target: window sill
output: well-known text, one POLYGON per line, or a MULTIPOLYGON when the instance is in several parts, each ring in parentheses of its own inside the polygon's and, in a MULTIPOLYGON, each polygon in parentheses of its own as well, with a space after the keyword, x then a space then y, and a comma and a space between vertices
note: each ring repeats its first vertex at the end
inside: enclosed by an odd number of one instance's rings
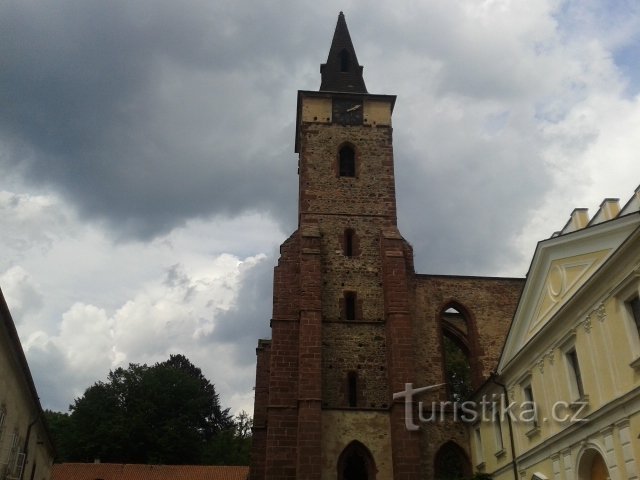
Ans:
POLYGON ((526 436, 530 439, 531 439, 536 436, 539 435, 541 430, 539 425, 536 425, 526 432, 525 433, 526 436))
POLYGON ((504 449, 505 448, 502 448, 494 454, 497 459, 498 457, 498 459, 505 456, 506 452, 504 449))
POLYGON ((571 402, 569 406, 572 411, 575 411, 580 410, 589 404, 589 396, 587 395, 583 395, 583 396, 571 402))
POLYGON ((485 467, 486 467, 486 463, 484 461, 480 463, 479 462, 476 466, 476 469, 479 471, 484 471, 485 467))
POLYGON ((640 355, 639 357, 632 361, 629 365, 633 368, 638 371, 640 371, 640 355))

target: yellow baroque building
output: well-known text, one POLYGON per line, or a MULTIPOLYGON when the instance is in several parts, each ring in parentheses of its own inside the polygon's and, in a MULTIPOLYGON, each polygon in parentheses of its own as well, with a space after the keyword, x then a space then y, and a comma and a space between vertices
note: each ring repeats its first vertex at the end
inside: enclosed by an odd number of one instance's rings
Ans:
POLYGON ((28 365, 13 321, 1 290, 0 291, 0 480, 48 480, 51 475, 54 453, 53 445, 44 421, 42 409, 28 365))
POLYGON ((605 199, 596 215, 589 219, 586 209, 576 209, 563 229, 548 239, 538 243, 525 284, 496 372, 473 397, 475 401, 484 406, 470 426, 471 447, 474 467, 498 480, 524 479, 583 480, 594 479, 630 480, 639 478, 640 440, 640 186, 633 197, 621 209, 617 199, 605 199))

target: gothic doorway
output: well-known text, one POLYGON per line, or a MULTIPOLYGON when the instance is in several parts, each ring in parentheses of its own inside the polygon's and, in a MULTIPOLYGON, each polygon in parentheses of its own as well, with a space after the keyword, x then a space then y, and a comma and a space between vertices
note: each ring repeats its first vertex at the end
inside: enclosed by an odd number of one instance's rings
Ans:
POLYGON ((436 454, 434 464, 435 480, 459 480, 471 477, 471 464, 466 454, 462 448, 453 441, 449 441, 442 445, 436 454))
POLYGON ((375 463, 371 454, 367 448, 361 443, 357 441, 352 441, 342 452, 338 460, 338 480, 375 480, 377 471, 375 467, 375 463))

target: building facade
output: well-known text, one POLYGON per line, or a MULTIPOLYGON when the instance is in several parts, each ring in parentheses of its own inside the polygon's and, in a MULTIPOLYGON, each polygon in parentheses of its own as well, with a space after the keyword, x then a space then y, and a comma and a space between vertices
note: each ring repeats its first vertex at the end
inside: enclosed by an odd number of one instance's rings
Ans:
POLYGON ((452 478, 473 473, 466 427, 454 419, 453 408, 439 412, 437 420, 418 422, 417 398, 407 402, 406 388, 439 385, 418 398, 425 403, 454 400, 479 387, 495 368, 523 285, 523 279, 427 275, 415 274, 412 249, 397 228, 392 129, 392 117, 396 96, 368 93, 344 17, 340 14, 326 63, 322 65, 320 91, 298 91, 295 146, 299 157, 299 218, 297 230, 282 245, 274 276, 274 298, 270 340, 258 341, 251 479, 397 479, 452 478), (420 425, 408 425, 407 404, 416 420, 420 425))
POLYGON ((54 455, 52 443, 44 422, 42 410, 32 377, 13 321, 3 295, 0 290, 0 480, 46 480, 50 478, 54 455))
POLYGON ((631 480, 640 478, 640 442, 640 186, 621 210, 617 199, 606 199, 594 217, 589 219, 585 209, 576 209, 565 227, 549 239, 538 244, 520 302, 499 363, 498 375, 477 394, 476 399, 505 397, 520 407, 512 418, 507 415, 474 424, 472 434, 473 464, 477 469, 490 473, 495 479, 612 480, 631 480), (533 402, 535 410, 528 416, 529 405, 523 402, 533 402))

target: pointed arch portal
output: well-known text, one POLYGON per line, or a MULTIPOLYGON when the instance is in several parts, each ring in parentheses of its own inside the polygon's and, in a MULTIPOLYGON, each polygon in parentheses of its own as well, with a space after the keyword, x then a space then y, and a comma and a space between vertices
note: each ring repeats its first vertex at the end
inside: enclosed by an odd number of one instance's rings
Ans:
POLYGON ((375 463, 369 450, 361 443, 357 441, 352 441, 343 451, 338 460, 338 480, 375 480, 377 471, 375 467, 375 463))
POLYGON ((436 480, 457 480, 471 477, 471 465, 468 457, 462 448, 453 441, 449 441, 442 445, 437 452, 435 456, 434 467, 436 480))

